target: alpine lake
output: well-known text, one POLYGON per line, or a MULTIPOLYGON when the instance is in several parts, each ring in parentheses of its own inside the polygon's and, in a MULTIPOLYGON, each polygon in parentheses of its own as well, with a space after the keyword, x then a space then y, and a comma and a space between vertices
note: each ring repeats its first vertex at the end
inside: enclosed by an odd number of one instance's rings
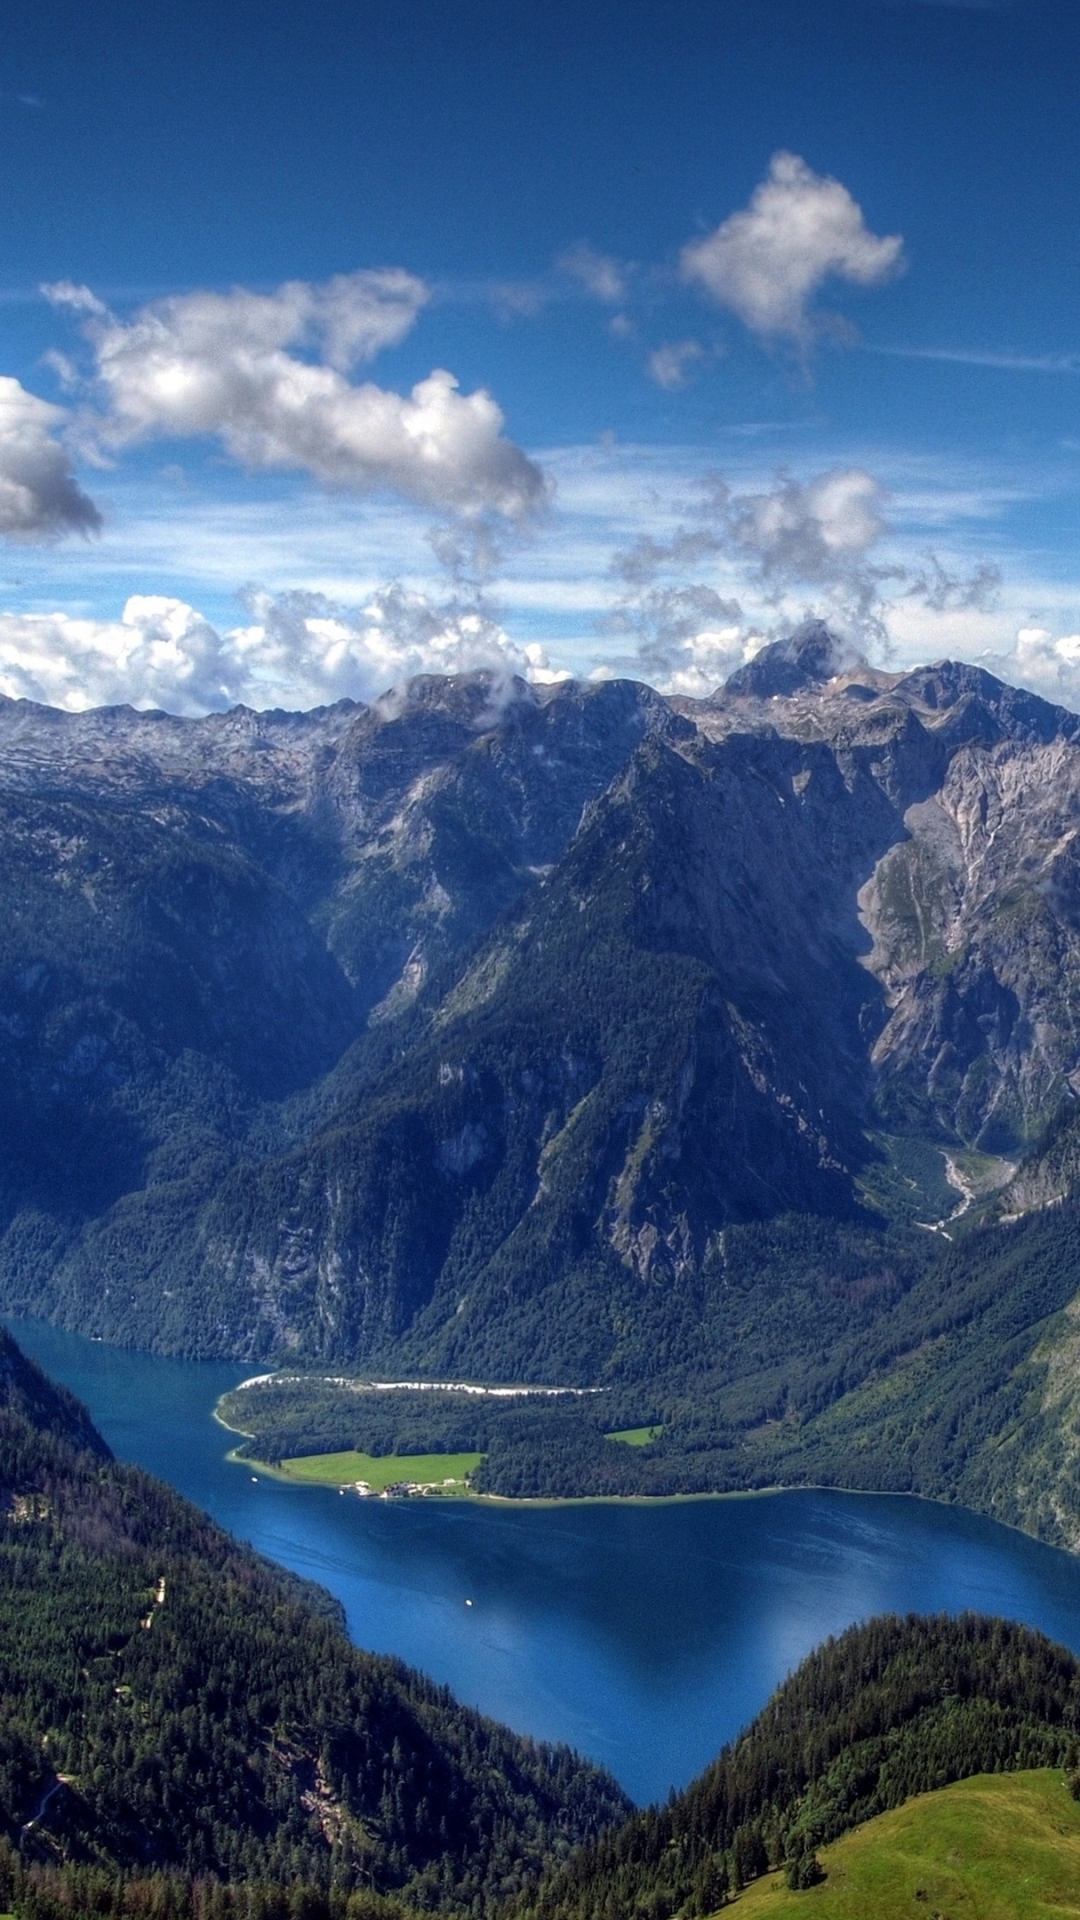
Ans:
POLYGON ((233 1439, 212 1417, 217 1398, 251 1371, 235 1364, 177 1361, 107 1346, 35 1321, 6 1321, 24 1350, 83 1400, 117 1456, 163 1478, 262 1553, 330 1590, 344 1606, 351 1635, 363 1647, 399 1656, 518 1731, 570 1744, 608 1767, 641 1804, 688 1782, 756 1712, 782 1678, 822 1639, 876 1613, 978 1610, 1027 1622, 1080 1653, 1080 1560, 965 1511, 910 1498, 809 1491, 665 1502, 519 1506, 471 1500, 361 1499, 333 1488, 287 1484, 227 1459, 233 1439))

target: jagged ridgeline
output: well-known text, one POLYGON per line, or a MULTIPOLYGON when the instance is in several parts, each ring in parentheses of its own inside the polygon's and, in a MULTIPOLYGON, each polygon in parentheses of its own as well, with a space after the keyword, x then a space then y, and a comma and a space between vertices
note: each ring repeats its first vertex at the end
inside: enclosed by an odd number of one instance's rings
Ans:
POLYGON ((685 1792, 603 1836, 551 1876, 526 1908, 533 1920, 666 1920, 670 1915, 706 1916, 769 1868, 787 1863, 790 1883, 802 1888, 814 1882, 816 1849, 911 1797, 981 1774, 1051 1767, 1074 1770, 1080 1749, 1080 1667, 1073 1656, 1029 1628, 967 1614, 959 1618, 882 1617, 829 1642, 806 1660, 745 1732, 685 1792))
POLYGON ((871 1320, 926 1264, 934 1226, 1038 1207, 1072 1189, 1078 1160, 1073 1084, 1080 1047, 1080 719, 971 668, 945 665, 900 676, 838 665, 827 633, 813 628, 765 652, 711 701, 667 700, 632 682, 538 689, 481 675, 414 681, 396 701, 298 714, 235 712, 192 721, 119 709, 69 716, 21 702, 0 703, 0 1302, 108 1337, 175 1352, 334 1361, 557 1383, 637 1379, 769 1347, 780 1292, 816 1233, 810 1313, 871 1320), (763 1275, 765 1306, 730 1277, 763 1275))
POLYGON ((159 1878, 138 1912, 187 1912, 192 1879, 310 1889, 313 1901, 280 1912, 326 1914, 372 1917, 400 1905, 481 1915, 533 1883, 540 1868, 630 1809, 614 1780, 568 1751, 518 1738, 395 1661, 352 1647, 328 1597, 259 1560, 168 1488, 114 1461, 77 1403, 47 1382, 5 1334, 0 1336, 0 1908, 14 1895, 21 1916, 63 1910, 111 1912, 118 1875, 159 1878), (60 1864, 93 1875, 57 1880, 60 1864))

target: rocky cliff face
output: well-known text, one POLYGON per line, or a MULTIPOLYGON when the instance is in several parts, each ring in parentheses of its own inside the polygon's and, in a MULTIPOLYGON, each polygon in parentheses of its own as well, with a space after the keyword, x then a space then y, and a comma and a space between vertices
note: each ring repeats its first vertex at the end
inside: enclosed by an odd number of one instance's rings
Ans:
POLYGON ((902 676, 834 667, 829 635, 813 628, 763 655, 709 702, 668 701, 630 682, 536 690, 479 676, 415 681, 396 702, 300 715, 234 713, 196 722, 119 710, 69 717, 11 702, 0 708, 0 1066, 5 1082, 2 1298, 111 1336, 182 1350, 376 1359, 553 1377, 617 1371, 654 1316, 675 1351, 723 1274, 727 1229, 792 1213, 857 1222, 906 1185, 920 1206, 918 1169, 948 1154, 1015 1163, 1028 1195, 1072 1181, 1069 1117, 1080 1082, 1080 719, 963 666, 945 665, 902 676))

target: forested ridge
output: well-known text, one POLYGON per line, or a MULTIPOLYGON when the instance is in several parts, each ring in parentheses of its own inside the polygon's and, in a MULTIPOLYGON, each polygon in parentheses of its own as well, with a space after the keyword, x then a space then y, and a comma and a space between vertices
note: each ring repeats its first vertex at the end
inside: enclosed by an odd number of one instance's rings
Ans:
POLYGON ((638 1815, 578 1853, 520 1908, 534 1920, 659 1920, 710 1914, 733 1892, 773 1866, 788 1864, 794 1885, 813 1883, 815 1848, 912 1796, 979 1773, 1055 1765, 1074 1769, 1080 1752, 1080 1665, 1069 1652, 1015 1623, 964 1614, 961 1618, 881 1617, 824 1644, 781 1686, 760 1715, 685 1792, 638 1815))
POLYGON ((25 1868, 101 1868, 110 1887, 118 1876, 272 1884, 395 1896, 412 1906, 481 1914, 532 1883, 541 1865, 629 1809, 614 1781, 570 1752, 516 1737, 399 1663, 354 1649, 329 1612, 161 1484, 112 1460, 67 1396, 58 1396, 4 1335, 0 1357, 0 1819, 25 1868))

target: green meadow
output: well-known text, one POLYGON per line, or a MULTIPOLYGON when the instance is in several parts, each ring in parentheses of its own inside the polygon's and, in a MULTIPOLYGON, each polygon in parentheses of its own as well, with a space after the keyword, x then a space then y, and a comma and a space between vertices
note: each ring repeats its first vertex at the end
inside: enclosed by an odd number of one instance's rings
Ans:
POLYGON ((377 1493, 402 1482, 431 1488, 449 1494, 465 1493, 467 1478, 479 1465, 483 1457, 481 1453, 429 1454, 405 1456, 377 1456, 351 1450, 340 1452, 285 1459, 273 1472, 286 1479, 307 1484, 349 1486, 363 1480, 377 1493))
POLYGON ((655 1441, 663 1430, 659 1425, 626 1429, 607 1433, 605 1438, 633 1447, 644 1447, 655 1441))
POLYGON ((1080 1914, 1080 1810, 1058 1769, 976 1777, 918 1797, 818 1851, 828 1878, 807 1891, 788 1891, 782 1874, 769 1875, 745 1890, 725 1912, 744 1920, 850 1920, 951 1920, 1067 1920, 1080 1914))

